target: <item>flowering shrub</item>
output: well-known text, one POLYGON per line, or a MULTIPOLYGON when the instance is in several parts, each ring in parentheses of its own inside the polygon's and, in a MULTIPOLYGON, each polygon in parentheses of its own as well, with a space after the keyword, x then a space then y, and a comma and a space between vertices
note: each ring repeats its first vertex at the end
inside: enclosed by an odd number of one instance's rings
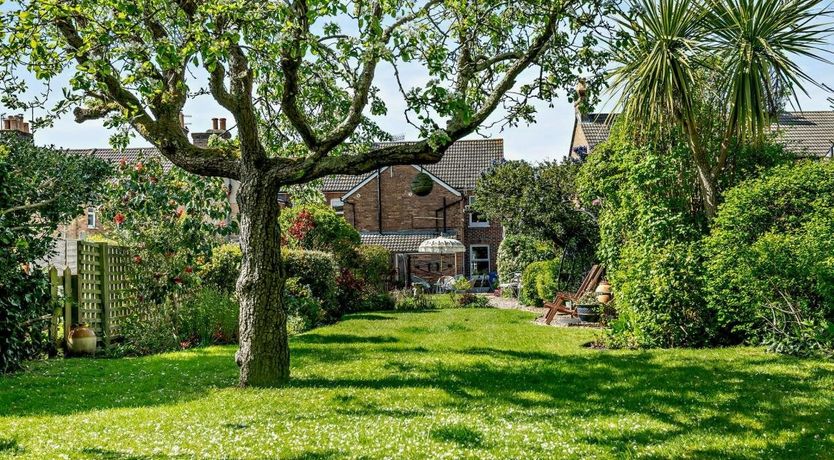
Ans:
POLYGON ((105 227, 108 238, 133 250, 133 271, 139 301, 160 305, 172 294, 193 287, 199 281, 193 267, 210 259, 212 247, 237 230, 236 224, 228 220, 231 212, 230 205, 222 179, 201 177, 187 173, 175 167, 166 170, 158 158, 143 159, 132 165, 123 160, 120 164, 115 178, 108 185, 102 210, 107 223, 105 227))
POLYGON ((280 218, 283 240, 289 248, 320 251, 332 253, 340 265, 348 266, 354 256, 354 250, 360 243, 359 233, 331 208, 323 205, 309 205, 289 208, 282 211, 280 218))

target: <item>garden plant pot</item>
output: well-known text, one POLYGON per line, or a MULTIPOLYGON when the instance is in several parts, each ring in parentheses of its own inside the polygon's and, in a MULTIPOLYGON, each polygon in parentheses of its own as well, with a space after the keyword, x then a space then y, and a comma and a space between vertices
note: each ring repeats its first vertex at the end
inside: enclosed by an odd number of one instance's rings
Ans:
POLYGON ((610 302, 612 298, 612 289, 610 284, 606 281, 601 281, 597 287, 595 291, 597 301, 602 304, 606 304, 610 302))
POLYGON ((579 319, 584 322, 598 322, 600 317, 598 310, 596 305, 578 305, 576 309, 579 319))
POLYGON ((94 355, 96 350, 97 337, 94 330, 87 326, 79 326, 72 329, 70 333, 68 345, 70 352, 74 355, 94 355))

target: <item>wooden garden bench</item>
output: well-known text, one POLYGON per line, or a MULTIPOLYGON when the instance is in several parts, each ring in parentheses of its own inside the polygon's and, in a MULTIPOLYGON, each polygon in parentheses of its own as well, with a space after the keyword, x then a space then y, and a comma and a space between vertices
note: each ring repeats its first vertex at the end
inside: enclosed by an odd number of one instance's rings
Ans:
POLYGON ((564 313, 573 316, 577 315, 575 309, 567 308, 565 304, 568 301, 574 302, 588 292, 595 289, 599 283, 604 272, 604 268, 600 265, 593 265, 590 270, 585 276, 579 288, 576 293, 564 292, 558 292, 553 301, 544 303, 544 307, 549 309, 546 315, 546 324, 550 324, 557 313, 564 313))

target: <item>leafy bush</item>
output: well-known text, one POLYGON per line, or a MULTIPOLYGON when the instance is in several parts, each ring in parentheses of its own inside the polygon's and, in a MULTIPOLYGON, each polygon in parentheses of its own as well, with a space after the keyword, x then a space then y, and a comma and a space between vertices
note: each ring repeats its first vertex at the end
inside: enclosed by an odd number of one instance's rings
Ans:
POLYGON ((285 288, 285 305, 289 319, 288 324, 292 326, 289 331, 295 334, 306 331, 322 323, 324 319, 324 311, 322 307, 322 301, 316 297, 311 289, 308 285, 304 284, 296 277, 292 277, 287 280, 285 288))
POLYGON ((464 308, 484 308, 489 306, 488 299, 484 296, 468 292, 461 295, 457 298, 457 306, 464 308))
POLYGON ((336 268, 333 256, 324 252, 316 251, 287 249, 282 252, 288 278, 294 277, 298 278, 298 282, 308 287, 315 298, 319 300, 327 321, 337 320, 344 312, 338 303, 336 297, 336 268))
POLYGON ((522 235, 507 235, 500 244, 497 254, 497 265, 500 282, 509 282, 513 277, 515 273, 522 273, 527 266, 534 262, 551 259, 556 256, 553 245, 530 236, 522 235))
POLYGON ((542 306, 544 302, 553 300, 560 288, 559 273, 560 259, 550 259, 552 260, 539 261, 529 264, 522 274, 522 283, 519 295, 520 302, 525 305, 542 306))
POLYGON ((190 345, 227 344, 237 343, 238 332, 239 305, 230 293, 207 287, 198 290, 183 301, 179 309, 179 320, 177 325, 178 335, 181 342, 186 341, 190 345))
POLYGON ((223 292, 231 293, 235 291, 236 283, 239 276, 242 257, 240 245, 236 243, 230 243, 212 247, 210 259, 201 266, 199 274, 204 284, 211 286, 223 292))
POLYGON ((355 248, 356 255, 352 267, 355 273, 371 288, 379 292, 384 291, 391 274, 391 252, 382 246, 376 245, 361 245, 355 248))
POLYGON ((332 253, 339 264, 343 266, 351 266, 354 250, 360 243, 360 237, 358 232, 329 206, 321 205, 308 205, 304 206, 298 206, 283 210, 280 216, 280 222, 283 238, 289 248, 320 251, 332 253))
POLYGON ((104 181, 111 173, 110 167, 102 161, 86 155, 74 155, 34 145, 32 141, 13 134, 0 133, 0 374, 20 369, 23 360, 40 356, 49 344, 44 333, 47 323, 39 318, 52 312, 48 282, 43 273, 29 268, 35 263, 48 255, 52 249, 58 225, 75 218, 82 213, 82 205, 96 201, 104 181))
POLYGON ((139 356, 167 352, 181 348, 177 328, 178 319, 177 306, 170 300, 161 304, 145 303, 140 304, 134 313, 123 320, 120 326, 121 341, 108 352, 117 356, 139 356))
POLYGON ((722 342, 758 341, 765 340, 771 348, 801 354, 807 354, 819 349, 822 343, 830 348, 834 331, 834 211, 834 163, 805 161, 800 163, 773 169, 762 178, 750 180, 728 191, 705 245, 709 260, 707 264, 706 288, 709 307, 716 316, 722 342))
POLYGON ((35 358, 49 346, 45 326, 48 324, 37 319, 50 311, 50 303, 49 282, 45 274, 37 270, 28 275, 18 268, 16 271, 5 269, 0 284, 0 374, 20 370, 22 361, 35 358))
POLYGON ((199 176, 185 172, 180 168, 165 169, 160 158, 139 159, 134 165, 121 160, 115 179, 109 182, 102 207, 106 236, 131 249, 134 262, 131 266, 140 301, 160 304, 166 302, 172 294, 181 294, 199 283, 193 267, 210 258, 212 248, 237 231, 236 222, 226 220, 231 210, 222 179, 199 176))
POLYGON ((419 291, 405 289, 394 292, 395 308, 396 310, 409 311, 413 311, 433 309, 437 308, 436 304, 433 300, 432 296, 423 293, 419 291))

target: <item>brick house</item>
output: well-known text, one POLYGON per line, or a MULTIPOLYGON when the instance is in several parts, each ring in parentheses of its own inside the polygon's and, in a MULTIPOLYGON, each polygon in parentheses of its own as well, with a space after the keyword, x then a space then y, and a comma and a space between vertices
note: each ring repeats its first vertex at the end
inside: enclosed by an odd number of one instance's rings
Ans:
MULTIPOLYGON (((407 279, 406 273, 410 272, 431 282, 445 275, 454 275, 455 260, 460 274, 479 275, 483 278, 496 271, 496 253, 503 236, 503 229, 499 223, 484 220, 468 210, 477 179, 484 170, 503 159, 503 139, 460 141, 452 145, 439 163, 425 166, 394 166, 361 176, 332 176, 323 179, 322 191, 327 201, 359 231, 363 243, 384 246, 394 254, 394 264, 402 281, 407 279), (466 245, 466 253, 444 257, 442 267, 438 256, 416 254, 420 242, 442 234, 456 238, 466 245), (426 197, 415 196, 409 186, 419 172, 426 172, 432 179, 433 189, 426 197)), ((56 246, 57 255, 50 261, 53 265, 75 267, 75 241, 85 239, 104 231, 97 205, 90 204, 83 215, 58 228, 59 240, 56 246)), ((135 164, 141 158, 160 158, 156 148, 128 148, 121 150, 107 148, 67 149, 69 153, 95 156, 116 165, 122 159, 135 164)), ((211 135, 229 138, 225 119, 215 118, 209 131, 190 133, 194 145, 206 145, 211 135)), ((20 116, 5 121, 1 129, 32 137, 20 116)), ((239 186, 237 181, 226 179, 225 183, 233 214, 237 214, 236 196, 239 186)), ((174 166, 161 156, 164 169, 174 166)), ((276 199, 288 202, 287 196, 281 193, 276 199)))
POLYGON ((359 231, 363 244, 375 244, 385 247, 394 254, 394 265, 400 281, 410 279, 409 272, 432 283, 442 276, 455 275, 455 262, 459 273, 484 283, 496 269, 496 258, 498 247, 503 237, 503 227, 497 222, 483 219, 469 209, 477 179, 484 170, 504 159, 502 139, 460 140, 450 147, 440 162, 430 165, 409 165, 386 167, 365 175, 357 176, 333 176, 323 179, 322 190, 328 203, 344 215, 345 219, 359 231), (418 254, 419 243, 439 235, 444 235, 460 240, 467 249, 463 254, 444 256, 442 266, 439 255, 418 254), (428 174, 434 184, 431 191, 427 196, 418 196, 411 191, 411 184, 415 177, 422 172, 428 174))
MULTIPOLYGON (((785 146, 789 150, 802 157, 819 158, 834 158, 834 111, 806 111, 804 112, 784 112, 777 117, 777 121, 771 126, 771 130, 777 133, 778 138, 785 146)), ((571 143, 568 156, 576 161, 583 161, 588 154, 592 153, 595 147, 607 139, 610 134, 610 129, 618 114, 606 113, 579 114, 578 110, 575 119, 571 143)))

